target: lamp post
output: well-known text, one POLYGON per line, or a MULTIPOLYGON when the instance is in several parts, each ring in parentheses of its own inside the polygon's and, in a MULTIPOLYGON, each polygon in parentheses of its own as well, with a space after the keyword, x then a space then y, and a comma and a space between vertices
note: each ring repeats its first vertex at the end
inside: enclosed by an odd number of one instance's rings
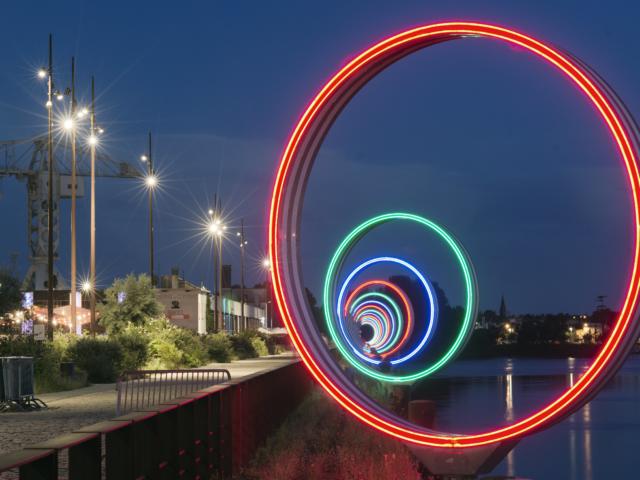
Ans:
POLYGON ((221 315, 221 311, 222 287, 222 245, 223 235, 226 228, 217 213, 218 209, 209 209, 209 215, 208 232, 211 237, 213 242, 214 264, 214 311, 217 329, 219 331, 223 329, 223 319, 221 315))
POLYGON ((245 283, 244 279, 245 261, 245 249, 248 242, 245 240, 244 231, 244 222, 241 218, 241 227, 240 232, 237 232, 237 236, 239 236, 240 242, 241 266, 241 317, 242 329, 245 330, 247 329, 247 325, 245 313, 245 297, 244 293, 245 283))
POLYGON ((153 169, 152 148, 152 135, 149 130, 148 137, 148 150, 147 154, 141 156, 141 161, 146 162, 147 166, 147 176, 144 180, 148 190, 149 222, 149 269, 152 287, 156 287, 154 268, 154 234, 153 211, 153 193, 154 189, 157 185, 157 178, 153 169))
POLYGON ((49 48, 47 76, 48 82, 48 92, 46 105, 48 110, 48 134, 47 145, 48 167, 48 198, 47 202, 48 222, 48 239, 47 262, 48 275, 47 286, 47 336, 51 341, 53 338, 53 322, 54 318, 53 297, 53 290, 54 276, 53 271, 54 255, 53 214, 53 172, 54 166, 52 133, 53 127, 53 57, 52 34, 49 34, 49 48))
POLYGON ((91 82, 91 97, 90 120, 90 135, 89 139, 90 153, 90 187, 91 191, 90 196, 90 278, 90 332, 94 335, 96 324, 96 230, 95 175, 96 151, 97 141, 95 115, 95 80, 92 75, 91 82))
POLYGON ((71 112, 70 124, 66 125, 70 127, 71 131, 71 213, 71 286, 70 311, 72 322, 72 328, 74 333, 78 333, 78 327, 76 306, 76 271, 77 267, 76 254, 76 192, 77 174, 76 170, 77 166, 76 153, 76 129, 74 124, 76 116, 75 73, 75 58, 71 58, 71 112))
POLYGON ((270 283, 271 261, 266 257, 262 262, 262 265, 266 272, 265 291, 265 315, 266 319, 265 323, 267 328, 272 329, 271 321, 271 317, 269 313, 270 295, 271 292, 270 283))

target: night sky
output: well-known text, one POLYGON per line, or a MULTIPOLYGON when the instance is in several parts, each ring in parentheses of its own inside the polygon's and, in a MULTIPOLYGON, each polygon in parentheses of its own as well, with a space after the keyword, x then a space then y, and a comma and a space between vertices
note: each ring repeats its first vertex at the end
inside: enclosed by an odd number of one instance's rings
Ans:
MULTIPOLYGON (((150 128, 155 136, 155 158, 162 186, 157 198, 157 272, 166 273, 175 265, 194 283, 212 284, 211 253, 201 225, 217 191, 232 234, 244 218, 249 245, 248 284, 263 280, 260 260, 265 254, 268 199, 277 162, 288 135, 306 104, 332 73, 361 50, 388 35, 416 25, 453 19, 485 21, 509 26, 569 50, 601 72, 637 116, 640 111, 640 67, 637 35, 640 7, 624 1, 464 1, 365 1, 305 2, 13 2, 3 6, 0 34, 0 139, 23 138, 45 132, 44 85, 33 74, 46 60, 47 33, 53 32, 59 85, 67 84, 70 56, 77 56, 81 100, 87 100, 89 75, 96 74, 98 122, 106 128, 103 150, 116 160, 136 163, 146 147, 146 133, 150 128)), ((482 308, 497 308, 503 293, 512 312, 590 312, 601 293, 612 307, 618 307, 628 275, 631 243, 631 204, 622 164, 602 123, 584 97, 557 72, 528 53, 485 39, 465 39, 423 50, 399 62, 373 80, 354 99, 334 125, 318 157, 308 188, 301 236, 306 284, 319 296, 326 264, 341 238, 367 217, 392 210, 405 210, 432 218, 448 227, 468 249, 478 272, 482 308)), ((116 276, 147 270, 147 214, 144 190, 133 180, 98 180, 98 280, 104 287, 116 276)), ((454 304, 461 300, 459 274, 440 244, 420 230, 389 225, 367 238, 354 253, 352 262, 375 254, 392 254, 413 260, 428 276, 442 285, 454 304)), ((26 188, 12 177, 0 181, 0 264, 8 261, 11 252, 19 252, 21 270, 26 271, 26 188)), ((79 200, 79 274, 88 272, 88 198, 79 200)), ((68 279, 68 201, 63 205, 60 269, 68 279)), ((234 263, 234 282, 239 282, 238 248, 232 235, 225 245, 225 261, 234 263)))

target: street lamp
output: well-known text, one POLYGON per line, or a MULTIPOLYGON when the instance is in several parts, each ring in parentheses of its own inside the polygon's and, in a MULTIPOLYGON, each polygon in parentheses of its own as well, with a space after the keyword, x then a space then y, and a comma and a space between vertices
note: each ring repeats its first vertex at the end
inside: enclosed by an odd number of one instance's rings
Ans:
POLYGON ((215 212, 218 210, 217 199, 216 201, 216 209, 209 209, 209 221, 207 227, 208 232, 212 239, 214 250, 214 314, 216 322, 216 327, 219 332, 224 325, 219 306, 221 307, 222 289, 222 238, 225 231, 226 227, 215 212))
POLYGON ((76 131, 74 118, 77 106, 75 92, 75 58, 71 58, 71 116, 64 119, 63 126, 65 130, 70 131, 71 135, 71 147, 72 151, 71 160, 71 254, 71 287, 70 310, 72 322, 72 328, 74 333, 78 333, 76 295, 76 281, 77 259, 76 224, 77 177, 76 131))
POLYGON ((269 313, 269 308, 271 288, 270 282, 271 278, 270 279, 271 267, 272 267, 270 259, 267 257, 262 260, 262 267, 266 270, 265 293, 265 308, 266 324, 267 328, 272 329, 272 319, 269 313))
POLYGON ((90 198, 91 202, 90 213, 90 276, 89 280, 91 287, 90 292, 90 332, 95 334, 96 322, 96 234, 96 207, 95 182, 96 148, 99 142, 96 132, 95 105, 95 80, 92 75, 91 82, 90 128, 88 142, 90 149, 90 177, 91 193, 90 198))
POLYGON ((245 250, 248 243, 244 235, 244 221, 245 220, 241 219, 241 227, 240 231, 235 234, 239 237, 240 242, 241 266, 241 320, 244 331, 247 329, 247 324, 245 314, 245 296, 244 292, 245 284, 244 278, 245 262, 245 250))
POLYGON ((149 269, 152 287, 155 287, 154 262, 154 234, 153 211, 153 192, 158 183, 158 180, 153 169, 152 150, 152 135, 149 130, 148 137, 148 152, 140 156, 140 160, 147 165, 147 174, 144 180, 147 187, 148 193, 149 219, 149 269))
POLYGON ((148 175, 145 179, 145 184, 151 189, 155 188, 157 186, 158 180, 156 176, 152 174, 150 175, 148 175))
POLYGON ((47 147, 48 169, 48 187, 47 210, 47 227, 48 231, 47 240, 47 277, 47 336, 51 341, 53 338, 53 323, 54 319, 53 302, 53 284, 54 280, 53 269, 54 256, 53 219, 53 174, 54 166, 52 133, 53 131, 53 105, 52 100, 54 87, 53 78, 53 52, 52 35, 49 33, 48 54, 48 67, 45 71, 42 67, 37 74, 40 79, 47 79, 47 99, 46 106, 48 113, 48 126, 47 147))
POLYGON ((86 280, 82 283, 81 289, 83 293, 87 293, 91 292, 92 288, 90 281, 86 280))

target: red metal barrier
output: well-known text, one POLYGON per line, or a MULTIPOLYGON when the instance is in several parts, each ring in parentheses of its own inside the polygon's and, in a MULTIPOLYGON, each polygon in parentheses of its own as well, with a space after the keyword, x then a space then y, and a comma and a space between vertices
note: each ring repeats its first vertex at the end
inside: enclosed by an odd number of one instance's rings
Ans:
POLYGON ((191 393, 185 396, 86 427, 73 432, 18 451, 0 455, 0 473, 10 471, 18 473, 20 480, 55 480, 63 478, 71 480, 190 479, 228 478, 240 472, 249 462, 258 448, 310 391, 313 382, 300 361, 292 364, 270 370, 191 393), (68 452, 68 461, 61 467, 60 452, 68 452))

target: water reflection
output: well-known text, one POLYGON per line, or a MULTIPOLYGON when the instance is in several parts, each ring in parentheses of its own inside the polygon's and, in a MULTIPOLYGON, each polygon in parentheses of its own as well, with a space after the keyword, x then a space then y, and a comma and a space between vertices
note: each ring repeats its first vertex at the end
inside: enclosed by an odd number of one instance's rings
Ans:
MULTIPOLYGON (((513 373, 512 375, 513 368, 511 360, 509 358, 509 362, 506 367, 505 372, 507 372, 505 376, 506 385, 505 392, 505 419, 507 423, 512 423, 514 419, 513 396, 513 373)), ((510 476, 515 476, 515 455, 513 450, 508 453, 506 460, 507 466, 507 474, 510 476)))
MULTIPOLYGON (((640 429, 640 356, 632 356, 620 372, 593 401, 560 424, 540 433, 522 440, 497 468, 494 474, 539 479, 595 480, 613 478, 637 478, 636 444, 640 429)), ((458 362, 442 374, 414 386, 412 398, 430 398, 437 403, 437 427, 442 430, 472 432, 498 425, 510 424, 544 405, 575 383, 588 367, 588 361, 579 359, 545 360, 519 359, 495 359, 458 362)))

